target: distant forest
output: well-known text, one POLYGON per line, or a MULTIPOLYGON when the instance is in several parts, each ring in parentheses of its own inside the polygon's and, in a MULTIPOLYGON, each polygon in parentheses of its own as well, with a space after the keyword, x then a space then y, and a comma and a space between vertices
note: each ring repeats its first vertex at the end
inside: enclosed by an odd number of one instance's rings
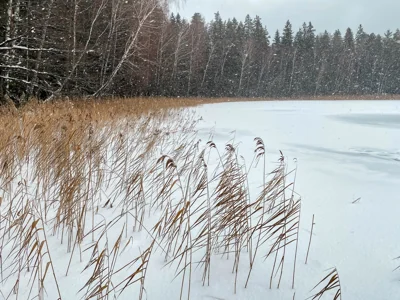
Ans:
POLYGON ((383 35, 364 32, 362 25, 354 32, 349 28, 343 33, 339 31, 317 33, 311 21, 299 27, 287 21, 282 30, 270 34, 259 17, 246 16, 243 22, 235 19, 223 20, 218 12, 208 24, 199 13, 187 20, 168 12, 168 5, 157 0, 8 0, 0 2, 0 98, 21 102, 31 97, 43 99, 66 96, 72 97, 93 96, 158 96, 247 97, 297 97, 335 95, 369 95, 400 94, 400 30, 388 31, 383 35))

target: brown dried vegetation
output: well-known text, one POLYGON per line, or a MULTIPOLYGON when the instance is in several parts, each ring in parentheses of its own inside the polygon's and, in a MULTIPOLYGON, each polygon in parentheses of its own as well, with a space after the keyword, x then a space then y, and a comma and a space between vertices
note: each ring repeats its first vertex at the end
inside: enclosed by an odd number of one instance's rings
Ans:
POLYGON ((296 170, 289 172, 285 157, 281 154, 273 171, 266 172, 266 152, 263 140, 256 137, 254 157, 248 169, 238 153, 238 145, 232 139, 221 154, 212 138, 203 148, 196 136, 196 115, 185 107, 200 104, 201 100, 121 99, 112 101, 66 102, 28 105, 19 110, 3 106, 0 116, 0 121, 3 125, 0 129, 0 285, 11 288, 2 290, 3 298, 33 299, 46 299, 49 292, 60 299, 67 299, 66 292, 60 283, 60 276, 69 276, 78 263, 82 274, 82 286, 78 288, 81 299, 109 299, 120 296, 134 285, 139 299, 145 298, 145 282, 151 257, 161 252, 166 265, 174 268, 176 277, 181 281, 180 298, 190 299, 194 270, 200 267, 203 285, 211 285, 213 262, 223 256, 231 262, 233 278, 233 291, 237 292, 240 272, 248 274, 244 287, 248 286, 255 262, 259 257, 270 260, 272 267, 266 287, 280 287, 283 274, 288 273, 292 278, 294 288, 301 202, 294 190, 296 170), (262 186, 258 196, 250 197, 248 175, 260 165, 262 186), (127 252, 136 247, 134 234, 143 230, 151 239, 137 256, 133 257, 127 252), (53 259, 61 255, 67 255, 66 264, 53 259), (286 262, 294 257, 293 263, 286 262))

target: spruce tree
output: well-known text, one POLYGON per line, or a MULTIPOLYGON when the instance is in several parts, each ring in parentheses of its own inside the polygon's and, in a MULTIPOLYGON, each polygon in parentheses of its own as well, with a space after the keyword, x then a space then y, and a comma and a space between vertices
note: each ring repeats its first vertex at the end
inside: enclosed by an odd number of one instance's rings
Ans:
POLYGON ((350 51, 353 52, 355 48, 354 40, 354 36, 352 31, 351 28, 347 28, 345 35, 344 40, 346 51, 350 51))
POLYGON ((280 35, 279 30, 276 30, 274 38, 274 42, 272 43, 276 46, 279 46, 281 43, 281 39, 280 35))
POLYGON ((282 36, 282 40, 281 41, 283 46, 287 48, 292 46, 293 42, 293 34, 292 25, 289 20, 288 20, 283 30, 282 36))

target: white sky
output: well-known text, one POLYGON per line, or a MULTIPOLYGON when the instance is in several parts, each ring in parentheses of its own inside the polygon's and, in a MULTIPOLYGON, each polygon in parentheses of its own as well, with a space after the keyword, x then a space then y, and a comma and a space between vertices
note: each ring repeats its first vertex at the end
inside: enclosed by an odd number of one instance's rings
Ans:
POLYGON ((388 29, 393 31, 400 26, 399 12, 400 12, 400 0, 382 0, 378 1, 370 0, 186 0, 186 3, 180 4, 178 9, 176 6, 171 7, 171 12, 178 12, 186 18, 190 19, 195 12, 199 12, 205 17, 206 21, 210 21, 214 16, 215 12, 219 11, 224 21, 229 18, 236 17, 239 21, 244 19, 247 13, 253 17, 258 14, 272 37, 277 28, 281 31, 287 19, 291 20, 295 32, 305 22, 311 21, 319 34, 326 29, 333 34, 334 30, 339 29, 344 33, 346 28, 351 27, 355 32, 359 24, 363 25, 365 31, 383 34, 388 29))

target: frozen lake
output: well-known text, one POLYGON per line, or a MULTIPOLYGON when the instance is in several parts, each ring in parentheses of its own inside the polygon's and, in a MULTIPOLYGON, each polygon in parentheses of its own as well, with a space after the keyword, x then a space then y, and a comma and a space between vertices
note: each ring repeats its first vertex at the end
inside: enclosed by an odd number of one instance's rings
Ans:
MULTIPOLYGON (((395 299, 400 293, 400 271, 392 272, 400 262, 392 260, 400 254, 400 221, 399 217, 400 207, 400 101, 279 101, 275 102, 239 102, 204 105, 197 110, 203 119, 199 126, 201 138, 207 140, 210 130, 214 130, 214 140, 223 144, 235 136, 235 142, 241 142, 240 153, 250 161, 254 150, 254 137, 262 137, 267 147, 267 162, 276 162, 281 149, 293 168, 297 158, 298 171, 296 189, 303 201, 301 227, 304 241, 310 227, 312 215, 315 214, 315 232, 311 253, 310 272, 318 275, 320 271, 336 266, 341 278, 344 299, 395 299), (358 203, 351 203, 359 198, 358 203)), ((322 272, 315 283, 323 277, 322 272)))

